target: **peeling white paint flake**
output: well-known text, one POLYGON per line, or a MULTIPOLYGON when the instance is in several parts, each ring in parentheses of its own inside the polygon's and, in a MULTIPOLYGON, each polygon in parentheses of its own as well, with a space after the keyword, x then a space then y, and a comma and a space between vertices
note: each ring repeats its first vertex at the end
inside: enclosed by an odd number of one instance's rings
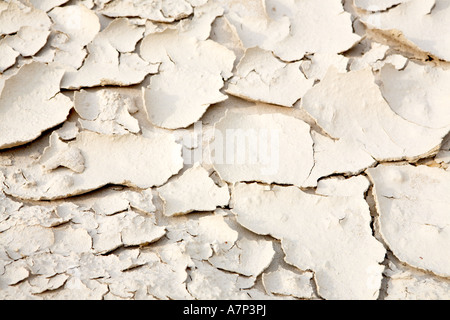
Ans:
POLYGON ((85 47, 93 40, 100 30, 100 24, 98 16, 93 12, 81 5, 68 5, 70 6, 57 7, 50 11, 49 15, 54 23, 52 29, 55 33, 50 42, 51 47, 55 49, 54 57, 54 61, 59 63, 69 69, 78 69, 82 66, 87 54, 85 47))
POLYGON ((444 253, 449 251, 450 239, 449 227, 450 223, 450 218, 448 214, 448 199, 447 195, 450 189, 450 173, 442 169, 423 166, 414 167, 406 164, 406 166, 379 166, 367 171, 374 184, 374 193, 376 198, 379 215, 380 233, 396 257, 402 261, 416 268, 432 272, 443 277, 449 277, 450 273, 449 255, 444 253))
POLYGON ((224 84, 224 79, 230 78, 235 58, 234 53, 223 46, 211 40, 200 41, 196 38, 175 30, 167 30, 160 33, 151 34, 145 37, 142 43, 141 52, 144 59, 152 63, 161 63, 159 73, 151 78, 149 87, 143 89, 144 101, 149 120, 157 126, 170 129, 185 128, 199 120, 211 104, 217 103, 226 100, 227 96, 220 92, 224 84))
POLYGON ((400 4, 405 3, 412 1, 413 0, 354 0, 354 4, 358 7, 365 10, 373 12, 384 11, 400 4))
POLYGON ((148 74, 155 74, 158 70, 158 64, 149 63, 143 60, 137 53, 133 53, 136 43, 142 38, 144 31, 144 27, 139 27, 131 23, 126 19, 118 19, 112 21, 107 28, 98 34, 87 47, 89 53, 80 69, 66 72, 62 82, 62 87, 68 89, 78 89, 82 87, 90 87, 111 85, 126 86, 141 83, 148 74))
POLYGON ((313 273, 309 272, 292 271, 280 267, 276 270, 268 273, 264 273, 262 277, 265 289, 273 294, 288 296, 293 296, 297 298, 304 299, 309 299, 313 298, 314 294, 310 283, 311 283, 313 277, 313 273))
POLYGON ((417 64, 413 62, 409 62, 405 69, 398 71, 391 65, 386 65, 380 70, 381 91, 384 97, 394 111, 404 119, 422 126, 433 128, 447 128, 450 132, 450 112, 447 104, 450 94, 450 71, 417 64))
POLYGON ((29 0, 30 3, 36 8, 47 12, 54 8, 55 7, 60 6, 68 2, 70 0, 29 0))
POLYGON ((211 156, 211 161, 221 178, 230 183, 245 181, 259 181, 267 183, 290 184, 301 186, 308 177, 314 164, 313 153, 313 141, 310 135, 310 128, 308 124, 296 118, 278 114, 246 114, 238 112, 229 112, 226 117, 216 124, 213 141, 209 145, 211 156))
POLYGON ((331 67, 324 79, 304 96, 301 102, 302 106, 332 138, 352 140, 359 144, 369 154, 378 161, 389 161, 407 159, 417 159, 434 153, 439 147, 448 132, 448 128, 432 128, 411 122, 406 120, 393 111, 382 95, 380 89, 375 83, 375 79, 370 69, 366 69, 341 74, 331 67))
POLYGON ((304 271, 311 270, 315 273, 316 280, 320 296, 329 299, 376 299, 380 290, 383 266, 379 265, 384 259, 385 252, 384 248, 371 234, 369 208, 362 195, 348 197, 334 196, 324 197, 308 194, 295 187, 273 187, 255 184, 237 184, 233 191, 232 211, 236 214, 238 222, 253 232, 263 235, 270 235, 282 241, 283 250, 286 254, 286 261, 304 271))
POLYGON ((73 105, 72 101, 60 92, 60 82, 64 74, 64 70, 54 65, 48 65, 40 63, 31 63, 22 67, 17 74, 7 79, 0 94, 0 149, 8 148, 22 145, 31 141, 40 136, 42 132, 59 124, 66 120, 73 105))
POLYGON ((246 99, 274 104, 288 107, 292 107, 294 103, 300 99, 313 85, 313 80, 307 80, 300 70, 300 63, 287 64, 280 61, 270 52, 257 48, 251 48, 246 51, 244 56, 237 67, 236 75, 230 79, 226 92, 233 95, 246 99))
POLYGON ((266 0, 267 13, 270 18, 277 20, 287 16, 290 22, 289 33, 285 38, 278 39, 277 43, 271 48, 277 56, 286 61, 294 61, 303 58, 306 54, 319 53, 341 53, 346 51, 351 48, 360 40, 359 36, 353 33, 350 14, 344 11, 341 0, 266 0))
MULTIPOLYGON (((446 0, 412 0, 405 1, 396 7, 384 12, 369 13, 362 16, 362 21, 370 28, 378 30, 382 30, 388 33, 395 31, 399 31, 408 41, 422 51, 437 57, 443 60, 450 61, 450 56, 449 51, 450 41, 445 35, 450 32, 450 22, 449 24, 450 8, 446 0), (414 23, 414 21, 419 22, 421 23, 414 23)), ((375 6, 378 1, 371 1, 375 6)))
POLYGON ((135 113, 137 109, 133 98, 125 96, 120 93, 113 90, 105 89, 93 92, 82 90, 79 92, 75 92, 74 99, 75 111, 82 117, 79 121, 81 125, 84 129, 103 134, 116 134, 139 133, 140 129, 138 121, 129 113, 135 113))
POLYGON ((17 33, 23 27, 32 27, 35 29, 39 29, 48 30, 52 23, 51 20, 44 11, 35 8, 27 1, 11 0, 6 3, 4 7, 0 9, 0 35, 11 34, 17 33))
MULTIPOLYGON (((114 184, 125 185, 142 188, 148 188, 162 185, 182 168, 181 146, 176 143, 171 135, 165 134, 155 134, 148 138, 131 134, 118 136, 101 135, 86 131, 77 136, 76 140, 69 142, 67 147, 50 147, 54 148, 64 148, 66 156, 58 154, 49 160, 53 169, 58 165, 57 159, 62 160, 59 166, 69 166, 66 160, 75 161, 68 155, 75 154, 81 154, 84 159, 84 171, 78 173, 71 170, 56 170, 50 173, 39 164, 29 163, 23 169, 23 180, 17 179, 17 175, 13 172, 6 173, 6 183, 8 187, 4 192, 21 198, 38 200, 63 198, 88 192, 102 187, 108 184, 114 184)), ((47 149, 46 154, 53 153, 51 149, 47 149)), ((59 146, 65 142, 58 142, 59 146)))
POLYGON ((196 211, 212 211, 219 207, 228 205, 230 197, 227 185, 221 187, 217 186, 211 178, 209 178, 209 174, 207 170, 197 164, 193 168, 189 169, 180 176, 175 178, 162 187, 158 188, 158 192, 164 203, 164 215, 169 216, 184 214, 196 211))
POLYGON ((102 14, 112 17, 138 17, 148 19, 157 22, 173 22, 187 17, 193 13, 193 7, 206 3, 207 0, 192 1, 186 0, 162 0, 150 1, 140 0, 136 1, 130 0, 112 0, 107 3, 101 11, 102 14))

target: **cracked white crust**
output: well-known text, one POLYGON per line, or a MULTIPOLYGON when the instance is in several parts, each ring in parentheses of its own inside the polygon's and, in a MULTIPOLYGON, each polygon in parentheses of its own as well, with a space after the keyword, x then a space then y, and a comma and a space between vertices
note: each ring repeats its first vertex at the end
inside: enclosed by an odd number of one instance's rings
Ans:
POLYGON ((372 237, 370 226, 370 217, 369 208, 362 195, 347 197, 334 196, 324 197, 308 194, 295 187, 266 186, 255 184, 237 184, 233 191, 232 210, 236 215, 238 222, 255 233, 272 236, 282 241, 283 250, 286 254, 286 261, 304 271, 311 270, 315 273, 318 290, 320 296, 327 299, 377 299, 383 267, 379 264, 384 260, 385 251, 382 245, 372 237))
MULTIPOLYGON (((96 133, 85 131, 78 135, 76 140, 69 142, 65 149, 75 148, 72 152, 79 154, 84 158, 84 170, 79 173, 71 171, 59 170, 48 173, 40 164, 28 161, 24 164, 19 173, 5 169, 5 192, 23 199, 45 200, 58 199, 85 193, 102 187, 108 184, 121 184, 141 188, 147 188, 164 184, 171 176, 177 173, 182 167, 181 146, 175 143, 174 138, 167 134, 155 134, 148 138, 129 134, 120 136, 101 135, 96 133)), ((59 159, 62 163, 55 162, 58 158, 52 160, 51 168, 58 166, 73 167, 67 163, 66 158, 59 155, 59 159)), ((46 153, 51 153, 52 149, 47 149, 46 153)), ((70 161, 75 160, 69 156, 70 161)), ((56 145, 49 148, 57 148, 56 145)))
POLYGON ((446 196, 450 189, 450 173, 442 169, 423 166, 414 167, 409 165, 403 166, 381 166, 367 171, 374 184, 374 193, 376 198, 379 215, 380 233, 394 254, 402 261, 414 267, 434 273, 443 277, 450 277, 449 256, 443 253, 449 251, 450 235, 449 231, 450 225, 450 218, 448 214, 448 200, 446 196))
POLYGON ((167 30, 161 33, 150 34, 142 41, 141 52, 143 58, 152 63, 161 63, 159 73, 151 78, 149 87, 143 89, 143 97, 149 120, 156 126, 170 129, 185 128, 199 120, 211 104, 217 103, 226 100, 227 96, 220 92, 224 84, 224 79, 230 78, 235 58, 234 53, 225 47, 211 40, 203 41, 177 30, 167 30))
POLYGON ((66 120, 73 105, 71 100, 60 92, 59 84, 64 74, 64 70, 55 65, 48 65, 40 63, 31 63, 22 67, 17 74, 6 80, 3 89, 0 94, 0 130, 2 133, 0 137, 0 149, 8 148, 18 146, 24 144, 33 140, 40 136, 42 132, 59 124, 66 120), (29 125, 23 126, 25 122, 29 125), (17 99, 18 96, 22 98, 17 99))

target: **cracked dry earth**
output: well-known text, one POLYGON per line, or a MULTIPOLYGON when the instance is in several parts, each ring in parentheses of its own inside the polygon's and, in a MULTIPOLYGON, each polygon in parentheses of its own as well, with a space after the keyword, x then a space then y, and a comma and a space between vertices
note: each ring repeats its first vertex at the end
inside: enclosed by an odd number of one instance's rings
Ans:
POLYGON ((450 2, 446 0, 2 0, 0 4, 0 299, 450 299, 450 2))

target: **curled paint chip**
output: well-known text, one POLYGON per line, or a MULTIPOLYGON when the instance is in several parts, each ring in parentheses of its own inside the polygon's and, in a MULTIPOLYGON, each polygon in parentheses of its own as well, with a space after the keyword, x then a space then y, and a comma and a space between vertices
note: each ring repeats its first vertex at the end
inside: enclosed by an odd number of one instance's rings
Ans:
POLYGON ((73 147, 69 147, 69 145, 61 141, 57 133, 53 133, 50 137, 50 143, 49 147, 45 149, 43 154, 39 160, 45 170, 54 170, 60 167, 65 167, 77 173, 82 173, 85 168, 84 163, 84 159, 81 153, 80 149, 73 147))
MULTIPOLYGON (((173 136, 166 134, 154 134, 147 138, 130 134, 118 136, 101 135, 85 131, 78 135, 76 140, 68 143, 68 148, 75 148, 79 150, 84 158, 84 164, 85 170, 81 173, 77 173, 70 170, 57 170, 50 172, 43 170, 41 166, 30 161, 24 165, 22 178, 18 177, 13 171, 6 173, 6 182, 9 187, 4 192, 21 198, 41 200, 46 199, 58 199, 81 194, 100 188, 108 184, 117 184, 138 187, 144 189, 164 184, 168 179, 182 168, 183 162, 181 155, 181 146, 175 143, 173 136)), ((52 167, 58 164, 53 162, 52 167)))
POLYGON ((425 127, 436 128, 447 128, 450 132, 450 111, 446 102, 450 96, 449 92, 450 84, 450 71, 417 64, 417 63, 410 61, 404 70, 400 71, 390 64, 386 65, 381 69, 380 76, 381 83, 380 88, 383 95, 392 109, 399 115, 406 120, 425 127))
POLYGON ((48 13, 54 23, 52 29, 56 34, 50 38, 50 43, 51 47, 56 49, 53 60, 61 64, 69 69, 78 69, 82 66, 87 54, 85 47, 93 40, 100 30, 100 24, 98 16, 92 11, 81 5, 69 5, 55 8, 48 13))
POLYGON ((218 187, 210 177, 207 170, 197 164, 193 168, 189 169, 179 177, 175 177, 173 181, 170 181, 165 185, 157 189, 161 198, 164 202, 164 215, 169 216, 184 214, 196 211, 213 211, 218 207, 222 207, 228 205, 230 198, 228 186, 218 187))
POLYGON ((194 4, 197 6, 206 3, 207 0, 192 1, 186 0, 158 0, 149 2, 144 0, 132 1, 134 0, 114 0, 106 2, 106 5, 102 8, 101 13, 107 16, 114 17, 139 17, 158 22, 173 22, 187 17, 193 13, 194 4))
POLYGON ((54 8, 55 7, 59 6, 68 2, 70 0, 29 0, 32 5, 36 8, 44 11, 47 12, 54 8))
POLYGON ((18 32, 23 27, 32 27, 35 29, 39 29, 48 30, 52 23, 50 19, 44 11, 34 8, 31 4, 24 1, 14 0, 10 0, 4 8, 0 9, 0 35, 11 34, 18 32))
POLYGON ((211 264, 217 268, 250 277, 257 277, 269 266, 274 258, 275 254, 273 242, 257 235, 243 228, 233 220, 229 222, 232 226, 239 234, 239 238, 229 250, 225 250, 218 252, 208 259, 211 264))
POLYGON ((71 89, 78 89, 82 87, 90 87, 112 85, 125 86, 141 83, 147 75, 156 73, 158 70, 158 64, 147 63, 136 53, 131 53, 135 48, 136 43, 143 37, 144 29, 131 23, 126 19, 118 19, 113 21, 89 43, 88 48, 89 54, 80 69, 66 72, 61 84, 62 88, 71 89))
MULTIPOLYGON (((446 0, 412 0, 405 1, 397 6, 385 12, 370 13, 362 15, 361 19, 370 29, 382 30, 390 34, 395 38, 395 33, 391 32, 394 30, 400 31, 403 36, 422 51, 437 57, 443 60, 450 61, 450 56, 449 51, 450 45, 450 41, 445 35, 450 32, 450 22, 449 24, 450 8, 446 0), (414 21, 420 21, 420 23, 414 23, 414 21)), ((372 1, 374 5, 376 1, 372 1)))
POLYGON ((238 66, 234 77, 229 80, 229 84, 226 92, 233 95, 246 99, 274 104, 287 107, 291 107, 313 86, 313 80, 307 80, 300 70, 301 63, 292 63, 288 64, 280 61, 270 52, 257 48, 251 48, 246 51, 238 66))
POLYGON ((302 187, 313 187, 317 186, 317 181, 321 178, 336 174, 355 175, 376 164, 376 161, 372 158, 368 152, 361 148, 359 143, 350 139, 344 139, 334 140, 330 138, 313 131, 312 136, 314 143, 314 165, 308 178, 303 184, 302 187))
POLYGON ((10 35, 5 37, 2 41, 7 44, 16 51, 20 53, 23 57, 27 57, 35 55, 39 50, 43 48, 47 41, 50 31, 46 29, 37 29, 33 27, 28 26, 24 26, 14 35, 10 35))
POLYGON ((140 129, 138 121, 130 113, 136 112, 136 106, 133 99, 113 90, 106 89, 94 91, 94 92, 82 90, 79 92, 75 92, 74 99, 74 104, 76 112, 80 115, 81 119, 79 121, 82 127, 85 129, 103 134, 116 134, 139 133, 140 129))
POLYGON ((450 188, 450 173, 442 169, 423 166, 414 167, 410 165, 400 166, 385 166, 381 165, 367 171, 374 184, 374 188, 379 216, 380 233, 396 257, 402 261, 414 267, 429 271, 444 277, 450 277, 450 270, 449 255, 441 254, 449 251, 450 237, 450 218, 448 214, 448 195, 450 188))
POLYGON ((350 14, 344 11, 341 0, 305 0, 301 1, 297 0, 266 0, 267 13, 273 19, 279 19, 284 17, 288 17, 290 22, 289 34, 284 38, 278 39, 277 43, 270 49, 279 57, 285 61, 295 61, 303 58, 306 54, 319 53, 341 53, 346 51, 353 47, 361 38, 353 32, 350 14))
POLYGON ((151 34, 145 37, 141 46, 141 53, 143 58, 152 63, 161 63, 159 73, 151 78, 149 87, 142 89, 146 112, 150 121, 157 126, 170 129, 185 128, 199 120, 211 104, 226 100, 227 96, 220 92, 224 84, 224 79, 230 78, 235 58, 234 53, 221 45, 211 40, 200 41, 196 38, 175 30, 167 30, 160 33, 151 34))
POLYGON ((254 232, 263 235, 270 235, 281 240, 286 262, 294 265, 303 271, 311 270, 315 273, 319 294, 326 299, 376 299, 381 285, 382 271, 384 267, 380 265, 384 258, 385 252, 384 247, 372 236, 369 208, 362 195, 347 197, 334 196, 326 197, 308 194, 295 187, 272 187, 255 184, 237 184, 233 191, 232 211, 236 214, 237 221, 245 227, 254 232))
POLYGON ((0 125, 0 130, 2 133, 0 137, 0 149, 8 148, 25 144, 35 139, 40 136, 42 132, 59 124, 66 120, 73 105, 71 100, 60 92, 60 82, 64 74, 64 70, 53 64, 48 65, 36 62, 25 65, 14 75, 6 80, 3 89, 0 94, 0 112, 1 116, 0 125), (29 124, 23 127, 23 123, 29 124))
POLYGON ((17 57, 21 54, 17 52, 13 49, 7 44, 6 45, 5 41, 0 41, 0 73, 2 73, 7 69, 14 65, 16 62, 17 57))
POLYGON ((435 153, 440 146, 443 139, 448 133, 448 129, 444 128, 435 129, 410 122, 404 119, 394 112, 383 97, 370 69, 365 69, 342 74, 337 72, 335 68, 330 68, 326 77, 303 97, 301 105, 332 138, 352 140, 360 144, 362 149, 379 161, 388 161, 408 159, 414 160, 435 153))
POLYGON ((277 270, 267 273, 262 274, 262 279, 265 289, 273 294, 291 296, 302 299, 311 299, 314 295, 312 288, 310 284, 314 275, 310 272, 306 272, 294 271, 283 268, 280 265, 277 270))
POLYGON ((413 0, 354 0, 354 4, 358 7, 365 10, 373 12, 384 11, 393 7, 400 4, 405 3, 412 1, 413 0))
POLYGON ((236 112, 230 112, 220 122, 215 125, 214 139, 209 145, 211 157, 211 162, 221 178, 228 182, 233 183, 243 181, 259 181, 267 183, 290 184, 301 186, 308 177, 314 164, 313 153, 313 141, 311 137, 309 125, 298 119, 280 114, 247 114, 236 112))

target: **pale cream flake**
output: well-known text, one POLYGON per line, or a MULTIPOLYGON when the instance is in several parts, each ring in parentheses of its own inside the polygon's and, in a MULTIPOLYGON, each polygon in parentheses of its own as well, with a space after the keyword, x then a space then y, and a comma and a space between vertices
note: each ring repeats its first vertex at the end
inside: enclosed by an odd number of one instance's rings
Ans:
MULTIPOLYGON (((49 172, 30 160, 25 164, 18 174, 13 167, 6 172, 5 193, 15 195, 21 198, 41 200, 46 199, 57 199, 82 194, 102 187, 108 184, 115 184, 131 186, 145 189, 154 186, 159 186, 163 184, 173 175, 179 172, 183 165, 183 160, 181 156, 181 146, 175 143, 173 136, 169 134, 151 134, 148 138, 132 135, 110 136, 84 131, 78 135, 76 140, 69 142, 68 148, 77 148, 83 157, 85 170, 81 173, 76 173, 71 170, 62 168, 49 172)), ((57 166, 57 162, 53 162, 51 167, 57 166)), ((47 149, 47 153, 52 153, 51 149, 47 149)), ((68 164, 63 158, 64 165, 68 164)))
POLYGON ((62 227, 53 229, 54 236, 55 240, 53 246, 49 248, 51 252, 63 255, 68 255, 71 253, 81 254, 82 253, 90 252, 92 245, 92 239, 86 230, 79 228, 75 229, 70 226, 66 226, 62 227))
POLYGON ((187 284, 187 289, 194 298, 201 300, 225 300, 229 299, 238 300, 247 300, 251 298, 251 295, 245 290, 252 286, 255 280, 254 278, 246 278, 236 274, 224 272, 215 268, 206 262, 197 262, 194 270, 189 273, 191 279, 187 284))
POLYGON ((22 27, 31 27, 38 30, 48 30, 52 23, 50 19, 44 11, 35 8, 25 1, 11 0, 2 8, 0 8, 0 35, 11 34, 19 32, 22 27))
POLYGON ((407 121, 395 113, 384 99, 370 69, 340 74, 332 67, 324 79, 310 90, 302 99, 301 105, 331 137, 338 139, 352 140, 359 144, 368 153, 378 161, 387 161, 407 159, 413 160, 436 152, 449 129, 434 129, 407 121))
POLYGON ((276 58, 271 52, 258 48, 249 48, 245 53, 238 66, 234 77, 229 80, 229 84, 226 93, 253 101, 258 101, 287 107, 291 107, 313 86, 313 80, 307 80, 300 70, 301 62, 287 64, 276 58))
POLYGON ((80 131, 75 121, 66 121, 62 126, 62 127, 57 130, 56 131, 56 132, 59 136, 61 140, 65 141, 69 141, 75 139, 79 132, 80 131))
POLYGON ((214 1, 210 1, 205 4, 194 8, 194 13, 192 19, 184 19, 180 21, 180 27, 183 33, 196 38, 200 40, 206 40, 210 37, 212 29, 212 25, 215 20, 219 17, 223 16, 224 12, 224 8, 218 3, 214 1))
POLYGON ((237 233, 238 231, 239 237, 232 247, 228 250, 219 252, 210 257, 208 260, 212 265, 219 269, 237 273, 249 277, 257 277, 270 265, 275 255, 273 242, 246 230, 234 221, 229 218, 228 222, 237 233))
POLYGON ((387 284, 387 295, 386 300, 450 300, 450 280, 436 277, 432 275, 402 265, 396 261, 389 261, 389 265, 385 272, 385 273, 389 280, 387 284))
POLYGON ((180 176, 176 177, 163 186, 158 188, 158 192, 164 203, 164 214, 167 216, 186 214, 195 211, 213 211, 218 207, 222 207, 228 205, 230 198, 228 186, 226 185, 220 187, 210 178, 207 170, 197 164, 194 167, 189 169, 180 176))
POLYGON ((436 156, 435 161, 442 164, 450 164, 450 136, 448 136, 444 142, 439 152, 436 156))
POLYGON ((20 53, 23 57, 27 57, 35 55, 39 50, 43 48, 47 41, 50 31, 45 29, 36 29, 32 27, 28 26, 24 26, 13 36, 6 36, 3 41, 16 51, 20 53))
POLYGON ((276 39, 279 41, 270 49, 280 58, 285 61, 294 61, 302 59, 306 54, 319 53, 342 53, 353 47, 361 38, 353 32, 350 14, 344 11, 341 0, 266 0, 267 13, 272 19, 277 20, 288 16, 290 23, 289 34, 284 38, 276 39))
POLYGON ((319 181, 316 190, 316 194, 326 196, 339 196, 343 197, 360 196, 364 196, 370 186, 370 181, 364 175, 360 175, 348 179, 340 178, 332 178, 324 179, 319 181))
POLYGON ((445 253, 450 251, 450 217, 448 213, 449 204, 448 195, 450 191, 450 173, 442 169, 423 166, 381 166, 367 171, 375 186, 374 190, 379 214, 379 223, 380 233, 396 257, 402 261, 414 267, 429 271, 444 277, 450 277, 450 256, 445 253))
POLYGON ((35 276, 28 280, 28 282, 31 287, 31 293, 36 294, 42 293, 48 291, 53 291, 62 287, 70 277, 70 276, 63 274, 59 274, 52 277, 39 276, 35 276))
POLYGON ((132 97, 127 96, 110 89, 104 89, 96 91, 87 91, 83 90, 75 92, 74 99, 75 110, 80 116, 79 122, 84 129, 103 134, 115 134, 140 133, 139 121, 133 117, 130 113, 136 113, 138 110, 132 97))
POLYGON ((436 128, 447 128, 450 132, 450 111, 448 103, 450 96, 450 71, 442 69, 438 67, 433 68, 429 66, 420 65, 410 61, 404 70, 398 71, 391 65, 386 65, 381 69, 380 76, 381 83, 380 88, 383 95, 392 109, 399 115, 406 120, 425 127, 436 128))
POLYGON ((376 161, 362 148, 358 142, 350 139, 344 139, 334 140, 328 137, 322 135, 312 130, 311 134, 314 142, 314 166, 307 180, 302 185, 302 187, 317 187, 317 182, 320 178, 336 174, 355 175, 376 164, 376 161))
POLYGON ((163 128, 174 129, 187 127, 199 120, 211 104, 226 100, 227 96, 220 92, 224 84, 224 79, 230 78, 235 58, 234 53, 223 46, 211 40, 202 41, 176 30, 167 30, 160 33, 151 34, 145 37, 142 43, 141 50, 142 57, 152 63, 161 63, 159 73, 151 78, 150 86, 142 89, 145 107, 149 119, 153 124, 163 128))
POLYGON ((68 2, 70 0, 29 0, 30 3, 36 8, 47 12, 54 8, 55 7, 59 6, 68 2))
POLYGON ((199 0, 195 1, 185 0, 158 0, 154 1, 140 0, 114 0, 109 2, 102 8, 101 13, 107 16, 114 17, 138 17, 148 19, 157 22, 173 22, 187 17, 193 13, 194 6, 198 6, 206 3, 208 0, 199 0))
POLYGON ((259 47, 270 51, 276 46, 278 41, 285 38, 289 35, 290 25, 289 18, 284 16, 276 20, 270 18, 267 14, 265 0, 248 0, 244 1, 226 0, 216 0, 224 6, 225 10, 225 17, 230 24, 234 27, 234 31, 237 33, 245 48, 259 47))
POLYGON ((316 53, 313 55, 306 56, 306 60, 301 62, 301 70, 305 75, 307 79, 322 80, 325 76, 329 68, 333 66, 335 68, 340 72, 345 73, 347 70, 347 66, 349 62, 349 59, 343 55, 331 53, 316 53))
POLYGON ((70 6, 59 7, 55 8, 48 13, 54 23, 51 29, 56 33, 49 39, 50 46, 55 49, 53 61, 58 62, 69 70, 74 69, 79 69, 82 65, 87 55, 85 47, 93 40, 100 30, 100 24, 98 16, 92 11, 81 5, 68 5, 70 6))
POLYGON ((0 248, 3 248, 12 259, 20 259, 25 256, 29 256, 41 252, 47 252, 54 243, 55 239, 53 231, 49 228, 47 228, 37 225, 32 226, 22 225, 18 225, 12 227, 5 231, 0 233, 0 248))
POLYGON ((387 52, 390 48, 388 46, 377 43, 372 43, 369 51, 368 51, 361 57, 353 59, 353 60, 350 66, 350 70, 355 71, 361 70, 366 68, 371 67, 377 63, 385 59, 387 52))
POLYGON ((10 285, 14 285, 26 279, 30 276, 30 273, 24 260, 16 260, 18 261, 14 261, 11 263, 6 265, 4 273, 0 276, 0 287, 2 283, 3 284, 10 285))
POLYGON ((310 272, 302 272, 295 270, 288 270, 278 265, 278 269, 264 274, 262 275, 262 279, 265 289, 269 292, 273 294, 288 296, 304 299, 312 299, 314 294, 311 287, 311 282, 314 274, 310 272))
POLYGON ((84 158, 79 148, 74 147, 70 147, 68 144, 61 141, 57 133, 55 131, 50 137, 50 145, 44 151, 39 161, 42 165, 43 169, 49 171, 54 170, 60 167, 64 167, 69 169, 77 173, 82 173, 85 169, 84 162, 84 158))
POLYGON ((189 237, 185 240, 186 252, 192 259, 201 260, 206 260, 215 254, 221 254, 230 250, 238 239, 239 235, 237 231, 231 228, 226 217, 221 210, 217 210, 214 215, 205 216, 200 218, 197 220, 190 220, 186 223, 184 231, 188 233, 189 237))
POLYGON ((144 31, 144 27, 140 27, 130 23, 128 19, 115 19, 101 32, 97 35, 91 43, 87 46, 89 54, 79 70, 68 71, 62 81, 62 87, 68 89, 77 89, 83 87, 90 87, 111 85, 126 86, 142 82, 147 75, 156 73, 158 70, 158 64, 147 63, 136 53, 132 53, 135 49, 137 42, 142 38, 144 31))
MULTIPOLYGON (((17 57, 21 54, 20 53, 11 48, 8 44, 5 43, 5 41, 0 41, 0 73, 2 73, 7 69, 14 65, 16 62, 17 57)), ((0 93, 1 91, 1 86, 0 88, 0 93)))
POLYGON ((373 12, 384 11, 389 9, 400 4, 405 3, 412 1, 413 0, 354 0, 354 4, 358 7, 365 10, 373 12))
POLYGON ((320 296, 326 299, 376 299, 381 285, 382 272, 384 267, 379 264, 384 260, 385 251, 382 245, 372 237, 369 208, 362 195, 348 197, 332 196, 326 197, 308 194, 295 187, 273 187, 254 184, 237 184, 233 191, 232 210, 235 214, 239 223, 253 232, 263 235, 270 235, 281 240, 283 249, 286 255, 285 261, 303 270, 312 270, 315 274, 315 278, 320 296))
POLYGON ((153 213, 157 210, 153 202, 152 189, 148 189, 140 192, 128 190, 124 191, 116 192, 109 192, 106 194, 99 197, 92 206, 92 208, 96 214, 105 215, 113 215, 120 212, 126 211, 132 208, 143 212, 149 214, 153 213))
MULTIPOLYGON (((369 28, 381 30, 391 33, 396 30, 401 32, 403 36, 421 50, 444 60, 450 61, 450 41, 446 35, 450 33, 450 8, 446 0, 410 0, 399 5, 391 10, 384 12, 369 13, 362 15, 361 19, 369 28)), ((372 1, 375 5, 378 1, 372 1)))
POLYGON ((40 136, 42 132, 59 124, 66 120, 73 105, 71 100, 60 92, 60 82, 64 74, 64 70, 52 64, 48 65, 34 62, 23 66, 16 75, 6 79, 3 89, 0 95, 0 132, 2 133, 0 137, 0 149, 22 145, 35 139, 40 136))
POLYGON ((101 300, 108 291, 108 287, 106 284, 102 284, 97 280, 86 279, 82 280, 76 277, 72 277, 66 281, 63 287, 58 290, 52 291, 45 293, 45 299, 50 300, 101 300))
POLYGON ((245 53, 245 49, 235 27, 230 23, 226 17, 223 16, 216 19, 211 26, 210 39, 220 44, 233 51, 236 57, 235 65, 237 65, 245 53))
POLYGON ((73 218, 81 228, 86 229, 89 234, 92 238, 92 246, 94 254, 105 254, 123 246, 127 247, 132 246, 146 245, 156 241, 165 235, 166 232, 164 227, 157 226, 155 222, 154 216, 142 215, 130 209, 126 211, 108 216, 97 212, 91 218, 92 222, 81 224, 73 218))
MULTIPOLYGON (((39 225, 40 226, 50 228, 59 226, 68 222, 78 213, 80 212, 79 208, 75 205, 71 203, 64 203, 57 206, 39 206, 35 205, 22 207, 22 204, 17 202, 9 205, 8 211, 6 211, 7 217, 4 221, 0 222, 0 231, 6 230, 14 226, 22 225, 33 226, 39 225)), ((5 198, 1 201, 7 200, 5 198)))
POLYGON ((214 139, 209 145, 211 161, 221 178, 226 181, 232 183, 243 181, 259 181, 267 183, 290 184, 301 186, 308 177, 314 164, 313 153, 313 141, 310 135, 310 128, 308 124, 296 118, 280 114, 246 114, 238 112, 229 112, 225 118, 215 125, 214 139))

